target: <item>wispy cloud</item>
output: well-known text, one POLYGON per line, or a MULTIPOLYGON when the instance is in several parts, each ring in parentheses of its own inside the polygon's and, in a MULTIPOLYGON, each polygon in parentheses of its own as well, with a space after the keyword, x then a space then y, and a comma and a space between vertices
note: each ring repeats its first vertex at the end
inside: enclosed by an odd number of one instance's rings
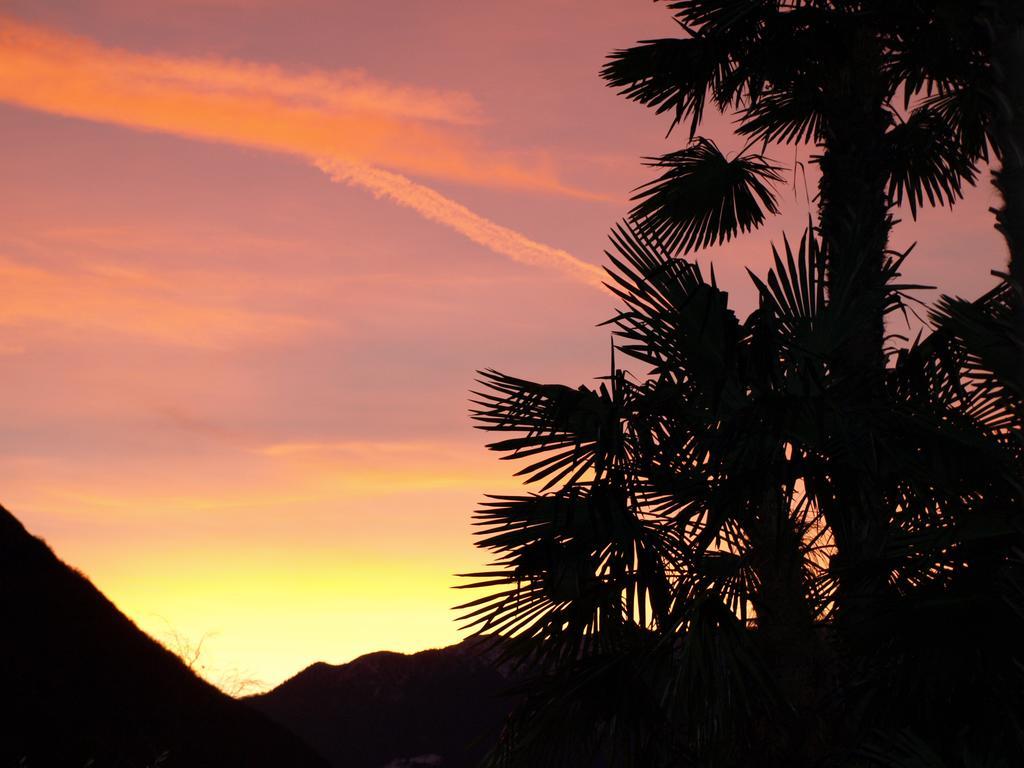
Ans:
POLYGON ((590 198, 597 196, 562 183, 546 154, 488 150, 471 129, 483 119, 477 103, 465 93, 389 84, 372 78, 360 70, 289 72, 272 65, 217 58, 187 58, 127 51, 103 46, 91 40, 0 16, 0 101, 42 111, 131 127, 288 153, 315 160, 337 178, 358 185, 450 227, 491 250, 520 262, 556 268, 575 279, 599 285, 600 271, 568 254, 494 223, 401 174, 411 174, 449 181, 590 198))
POLYGON ((58 272, 0 256, 0 281, 5 287, 5 299, 0 305, 0 326, 30 326, 62 332, 98 331, 145 339, 152 342, 195 348, 221 349, 240 345, 281 341, 308 331, 313 323, 307 318, 288 314, 249 310, 244 305, 204 304, 189 295, 188 286, 172 284, 165 276, 157 276, 135 268, 129 269, 116 265, 91 265, 78 270, 64 269, 58 272))
POLYGON ((320 160, 316 164, 336 181, 366 188, 379 198, 385 198, 414 210, 426 218, 449 227, 476 243, 520 263, 554 269, 576 280, 601 288, 604 274, 601 269, 572 255, 566 251, 531 240, 524 235, 485 218, 434 190, 398 174, 377 168, 329 160, 320 160))
POLYGON ((57 114, 292 153, 313 158, 325 156, 379 165, 430 177, 474 184, 588 196, 560 182, 547 155, 487 150, 467 127, 482 120, 477 103, 465 93, 389 84, 372 78, 360 70, 291 72, 272 65, 220 58, 190 58, 134 52, 99 45, 95 41, 0 16, 0 97, 2 101, 57 114))
MULTIPOLYGON (((396 455, 428 457, 435 462, 445 463, 452 455, 463 457, 466 448, 463 444, 428 440, 405 440, 379 441, 338 439, 336 440, 297 440, 272 443, 255 448, 254 452, 267 457, 283 457, 314 456, 332 458, 341 455, 356 456, 379 455, 396 455)), ((480 451, 474 447, 474 455, 480 451)))

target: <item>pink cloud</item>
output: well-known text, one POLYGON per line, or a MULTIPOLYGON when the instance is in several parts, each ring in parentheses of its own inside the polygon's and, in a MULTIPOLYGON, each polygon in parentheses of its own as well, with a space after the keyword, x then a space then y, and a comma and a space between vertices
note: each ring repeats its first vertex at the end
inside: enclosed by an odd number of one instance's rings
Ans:
POLYGON ((0 101, 48 112, 194 138, 226 142, 311 157, 329 157, 390 167, 406 172, 473 184, 588 196, 561 183, 545 155, 487 151, 473 134, 460 129, 482 120, 474 99, 463 93, 388 84, 371 78, 360 70, 288 72, 276 66, 219 58, 191 58, 139 53, 102 46, 91 40, 0 16, 0 101))
MULTIPOLYGON (((53 271, 0 256, 0 280, 5 285, 6 299, 0 306, 0 326, 40 329, 43 333, 76 334, 113 334, 144 339, 154 343, 205 349, 221 349, 235 346, 279 342, 309 331, 314 322, 298 315, 250 310, 241 303, 204 303, 190 296, 187 284, 170 283, 166 276, 159 276, 134 268, 105 264, 88 265, 76 271, 68 269, 53 271)), ((7 349, 20 350, 22 345, 6 345, 7 349)))
POLYGON ((479 106, 464 93, 391 85, 372 79, 361 71, 288 73, 277 66, 223 59, 194 59, 135 53, 101 46, 92 41, 0 17, 0 101, 54 113, 209 140, 222 141, 316 158, 318 166, 337 180, 360 186, 451 228, 492 251, 527 265, 552 267, 572 278, 600 287, 602 271, 562 250, 542 244, 482 217, 436 191, 384 167, 454 181, 565 194, 598 200, 597 196, 565 186, 542 155, 524 160, 508 153, 486 152, 472 134, 453 129, 480 122, 479 106), (431 123, 449 126, 442 130, 431 123))

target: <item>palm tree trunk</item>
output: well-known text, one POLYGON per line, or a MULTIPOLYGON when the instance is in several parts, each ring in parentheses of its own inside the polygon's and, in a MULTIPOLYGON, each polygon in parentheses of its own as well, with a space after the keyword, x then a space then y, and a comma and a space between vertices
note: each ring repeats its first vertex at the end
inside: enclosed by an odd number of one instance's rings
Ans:
POLYGON ((996 20, 993 30, 992 68, 996 83, 997 104, 992 133, 1001 158, 1001 168, 994 173, 994 183, 1002 197, 1003 205, 995 211, 997 228, 1006 239, 1009 250, 1009 274, 1015 285, 1017 295, 1015 321, 1018 338, 1024 339, 1024 233, 1024 26, 1005 18, 996 20))
POLYGON ((871 387, 878 386, 885 366, 884 343, 884 263, 892 223, 886 191, 885 134, 891 120, 883 107, 884 94, 880 83, 864 83, 858 70, 865 67, 843 67, 841 82, 830 96, 826 118, 824 152, 819 161, 822 174, 819 184, 819 230, 827 248, 829 293, 832 306, 845 306, 851 333, 844 352, 837 361, 841 373, 871 387))
MULTIPOLYGON (((852 422, 863 417, 883 399, 885 364, 886 253, 893 223, 886 186, 885 140, 892 119, 884 107, 886 91, 880 77, 882 52, 868 29, 852 33, 846 45, 835 51, 834 87, 829 89, 824 112, 824 152, 819 161, 822 174, 819 184, 819 230, 827 252, 827 276, 830 302, 848 336, 831 364, 834 396, 841 402, 844 417, 852 422)), ((883 587, 871 565, 881 554, 888 517, 879 491, 878 470, 859 460, 875 454, 871 445, 859 448, 854 461, 835 462, 833 481, 834 497, 822 508, 834 535, 843 571, 839 575, 839 613, 851 616, 871 603, 870 596, 883 587)))
POLYGON ((762 654, 769 664, 775 681, 791 707, 795 716, 790 726, 775 736, 779 741, 768 748, 783 757, 782 763, 790 768, 816 765, 829 746, 830 738, 823 728, 822 706, 828 699, 825 682, 825 648, 817 630, 805 583, 800 535, 789 515, 784 494, 772 491, 761 516, 749 529, 751 564, 758 577, 758 588, 752 598, 757 622, 755 636, 762 654))

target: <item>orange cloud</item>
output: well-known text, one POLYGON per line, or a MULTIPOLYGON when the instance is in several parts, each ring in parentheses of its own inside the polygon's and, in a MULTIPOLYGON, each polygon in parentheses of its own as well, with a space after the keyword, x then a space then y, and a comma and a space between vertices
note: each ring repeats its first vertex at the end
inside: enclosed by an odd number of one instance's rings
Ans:
POLYGON ((190 298, 187 288, 143 271, 103 264, 86 267, 77 272, 66 269, 56 272, 0 257, 0 281, 5 287, 5 299, 0 306, 0 326, 53 328, 65 332, 99 331, 143 338, 152 342, 197 348, 220 349, 242 344, 281 341, 308 330, 312 324, 308 319, 287 314, 252 311, 241 306, 207 305, 190 298))
POLYGON ((474 184, 580 194, 558 181, 544 157, 535 155, 529 162, 512 154, 483 151, 472 135, 452 128, 480 122, 479 106, 466 94, 390 85, 375 80, 360 71, 290 73, 271 65, 213 58, 195 59, 132 52, 102 46, 91 40, 0 17, 0 100, 46 112, 313 157, 329 157, 396 168, 403 171, 474 184))
POLYGON ((21 250, 41 254, 51 254, 56 249, 136 256, 141 253, 153 251, 179 251, 203 257, 221 255, 225 253, 295 253, 309 247, 309 242, 299 238, 273 238, 221 227, 207 227, 185 226, 180 222, 146 220, 112 226, 88 225, 67 225, 32 227, 32 238, 13 238, 0 234, 0 248, 6 242, 21 250))
MULTIPOLYGON (((464 525, 464 517, 483 489, 514 491, 522 485, 478 444, 440 441, 303 440, 262 445, 240 434, 216 435, 218 462, 208 462, 208 447, 194 441, 180 452, 163 453, 158 462, 127 457, 112 469, 101 456, 76 459, 25 456, 0 452, 0 473, 9 478, 5 491, 7 498, 29 509, 66 518, 112 523, 130 528, 173 518, 188 521, 199 530, 205 524, 217 522, 234 526, 244 521, 258 537, 261 529, 285 510, 334 509, 330 519, 323 522, 323 530, 344 529, 350 537, 376 536, 374 522, 337 514, 337 510, 396 503, 393 498, 419 498, 425 509, 442 510, 449 524, 464 525), (458 496, 461 505, 446 502, 458 496)), ((419 515, 414 506, 407 512, 419 515)))
POLYGON ((545 245, 488 220, 431 189, 385 168, 466 183, 560 193, 593 200, 598 196, 563 185, 545 157, 535 155, 526 162, 521 154, 486 152, 464 127, 481 122, 479 106, 467 94, 390 85, 373 79, 361 71, 289 73, 276 66, 221 59, 195 59, 136 53, 102 46, 90 40, 0 17, 0 101, 52 113, 311 157, 337 180, 358 185, 449 227, 490 250, 523 263, 554 268, 574 279, 600 287, 602 271, 560 249, 545 245))
POLYGON ((475 445, 435 441, 376 441, 343 440, 339 441, 297 441, 271 444, 257 448, 255 453, 272 461, 279 471, 296 473, 302 487, 319 498, 369 496, 384 494, 456 489, 473 492, 478 488, 509 484, 507 468, 495 464, 487 454, 475 445))

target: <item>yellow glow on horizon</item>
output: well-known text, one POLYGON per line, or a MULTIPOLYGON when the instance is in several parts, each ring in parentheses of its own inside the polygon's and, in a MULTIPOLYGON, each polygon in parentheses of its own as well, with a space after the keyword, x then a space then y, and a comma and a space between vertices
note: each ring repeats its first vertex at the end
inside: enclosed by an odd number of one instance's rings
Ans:
POLYGON ((461 581, 453 574, 480 570, 486 558, 472 546, 470 514, 484 492, 514 489, 509 466, 471 444, 417 441, 297 441, 237 446, 208 478, 201 473, 202 458, 183 457, 154 472, 124 475, 120 484, 104 474, 66 474, 60 465, 34 467, 34 484, 6 489, 19 506, 54 515, 57 528, 83 533, 64 537, 56 555, 80 570, 143 630, 175 651, 181 639, 193 645, 204 639, 198 673, 231 691, 232 680, 254 678, 270 688, 318 660, 338 664, 375 650, 413 651, 456 643, 461 637, 453 607, 469 597, 452 588, 461 581))
MULTIPOLYGON (((376 650, 414 651, 460 640, 452 606, 469 599, 452 574, 479 570, 487 556, 473 548, 471 513, 485 494, 521 491, 512 467, 481 448, 487 436, 470 431, 466 402, 476 366, 521 364, 543 346, 559 374, 574 376, 589 347, 573 327, 596 319, 593 297, 604 273, 573 252, 601 254, 581 232, 622 194, 616 157, 633 151, 565 137, 524 113, 508 119, 507 73, 484 85, 428 68, 402 71, 400 50, 375 63, 356 44, 374 31, 346 27, 330 52, 266 28, 271 47, 246 39, 249 16, 193 29, 174 3, 131 4, 118 1, 100 8, 17 5, 0 11, 0 104, 11 119, 6 230, 0 241, 0 276, 9 299, 0 309, 0 356, 9 366, 0 467, 3 504, 155 639, 205 642, 200 671, 214 683, 231 671, 273 685, 318 660, 337 664, 376 650)), ((580 90, 551 85, 552 104, 580 90)))
POLYGON ((174 570, 175 562, 159 563, 154 574, 141 579, 103 578, 108 596, 145 631, 171 648, 179 638, 194 644, 205 638, 198 671, 215 684, 232 677, 258 678, 262 688, 272 687, 316 661, 341 664, 365 653, 381 650, 407 652, 459 642, 460 637, 452 609, 461 595, 451 588, 459 581, 448 571, 454 563, 379 562, 360 562, 347 559, 341 554, 323 553, 297 561, 267 564, 258 560, 242 565, 189 572, 185 579, 174 570))

